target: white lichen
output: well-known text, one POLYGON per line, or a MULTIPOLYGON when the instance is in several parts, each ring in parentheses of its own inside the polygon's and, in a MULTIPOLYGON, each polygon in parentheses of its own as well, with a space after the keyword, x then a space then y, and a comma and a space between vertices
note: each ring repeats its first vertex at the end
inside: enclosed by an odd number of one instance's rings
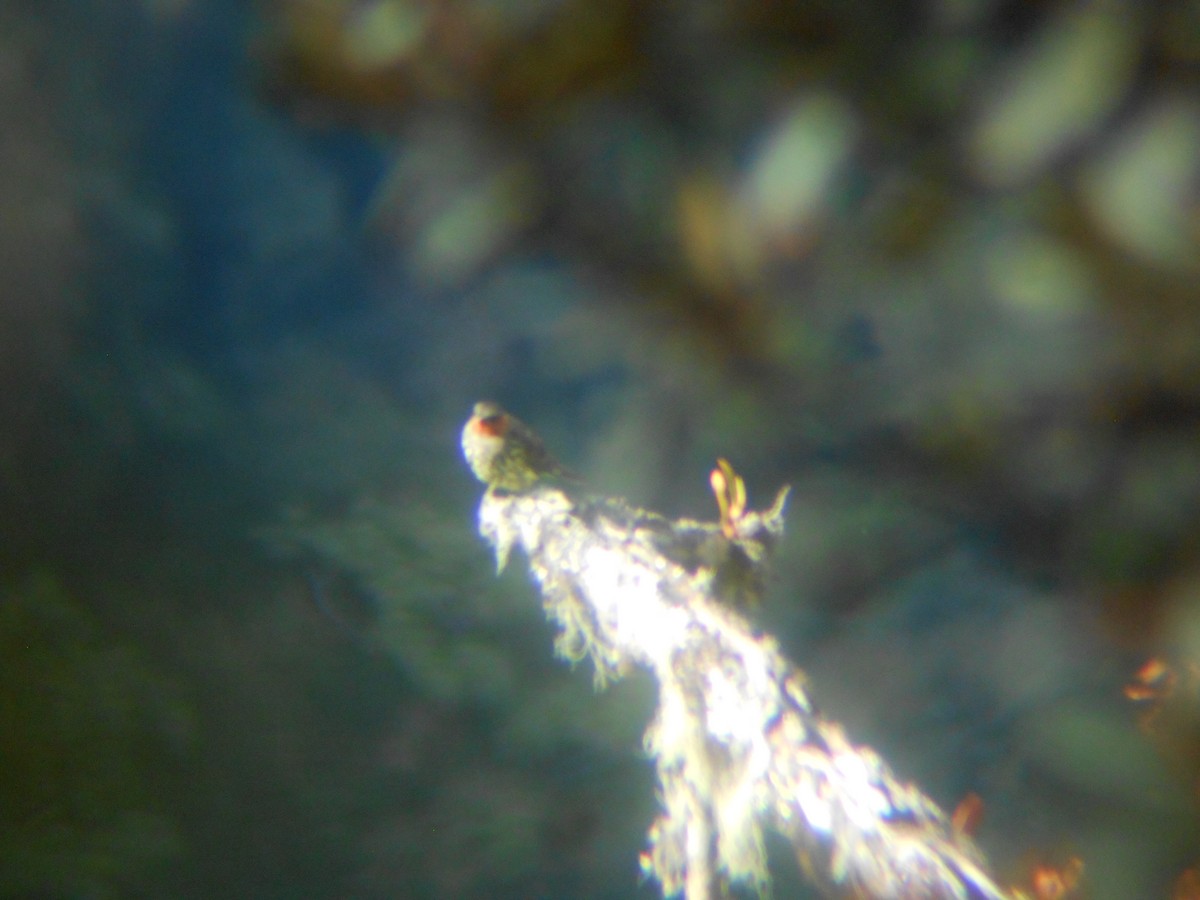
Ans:
POLYGON ((613 499, 573 496, 545 483, 525 493, 486 492, 480 510, 480 531, 495 547, 500 568, 515 545, 525 552, 549 617, 561 627, 556 650, 573 661, 591 658, 599 685, 637 665, 649 670, 658 684, 658 709, 644 742, 654 761, 663 811, 649 830, 649 847, 641 859, 643 871, 658 880, 666 897, 682 892, 690 900, 719 896, 724 882, 744 882, 761 889, 769 883, 762 829, 773 828, 791 841, 805 870, 818 885, 836 895, 885 898, 1008 898, 988 875, 981 854, 936 805, 913 786, 899 781, 875 752, 852 744, 838 725, 820 716, 809 698, 802 673, 782 657, 774 640, 754 630, 738 610, 761 589, 763 560, 783 529, 784 491, 768 511, 741 514, 735 529, 685 520, 674 522, 613 499))

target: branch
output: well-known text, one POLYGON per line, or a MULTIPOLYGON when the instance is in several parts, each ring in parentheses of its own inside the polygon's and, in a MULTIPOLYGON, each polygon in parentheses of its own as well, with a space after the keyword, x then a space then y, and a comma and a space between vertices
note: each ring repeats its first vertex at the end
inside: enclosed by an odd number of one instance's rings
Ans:
POLYGON ((723 511, 721 525, 668 519, 608 498, 579 498, 543 481, 524 493, 486 492, 479 511, 480 532, 493 546, 501 569, 514 545, 525 552, 549 617, 560 626, 556 652, 574 662, 590 656, 600 685, 638 665, 647 668, 658 682, 658 709, 644 742, 655 762, 663 812, 652 825, 641 869, 659 881, 665 896, 683 892, 688 900, 718 897, 726 882, 743 881, 763 889, 768 881, 762 829, 772 827, 790 840, 807 875, 829 894, 879 898, 1010 898, 988 876, 981 853, 930 798, 896 778, 875 751, 850 744, 841 727, 819 715, 805 688, 803 674, 784 659, 772 637, 757 633, 734 607, 759 591, 765 555, 783 530, 784 489, 770 511, 740 513, 733 525, 723 511))

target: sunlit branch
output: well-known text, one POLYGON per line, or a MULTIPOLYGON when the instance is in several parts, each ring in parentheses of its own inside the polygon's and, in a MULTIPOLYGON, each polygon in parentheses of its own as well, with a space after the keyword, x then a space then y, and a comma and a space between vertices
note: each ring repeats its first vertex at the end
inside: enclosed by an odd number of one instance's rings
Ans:
POLYGON ((875 751, 850 743, 840 726, 819 714, 806 691, 803 673, 784 659, 772 637, 756 632, 738 610, 758 590, 764 555, 782 532, 784 492, 766 513, 740 511, 735 525, 671 520, 612 499, 574 496, 543 483, 524 493, 486 492, 480 508, 480 529, 503 567, 513 547, 521 549, 541 590, 547 615, 561 627, 555 649, 570 660, 591 658, 600 684, 639 665, 650 671, 658 685, 658 709, 644 740, 654 761, 663 811, 651 827, 642 870, 659 881, 665 896, 683 892, 689 900, 717 897, 725 880, 764 886, 768 877, 762 830, 772 827, 790 840, 807 875, 831 895, 885 898, 1008 898, 989 876, 979 850, 920 789, 899 781, 875 751))

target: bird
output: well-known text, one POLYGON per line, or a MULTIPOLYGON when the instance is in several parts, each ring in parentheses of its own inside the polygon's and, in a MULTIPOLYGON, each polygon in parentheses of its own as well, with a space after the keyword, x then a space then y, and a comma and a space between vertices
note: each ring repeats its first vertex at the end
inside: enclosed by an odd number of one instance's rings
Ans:
POLYGON ((539 436, 526 424, 492 401, 480 401, 475 404, 471 415, 462 430, 461 441, 464 456, 474 475, 489 488, 508 492, 524 492, 542 479, 560 477, 571 479, 577 478, 552 456, 539 436))

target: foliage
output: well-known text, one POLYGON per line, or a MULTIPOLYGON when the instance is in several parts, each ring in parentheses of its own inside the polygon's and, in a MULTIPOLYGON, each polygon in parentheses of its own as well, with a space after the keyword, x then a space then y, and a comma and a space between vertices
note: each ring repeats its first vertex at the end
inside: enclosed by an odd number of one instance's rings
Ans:
POLYGON ((0 600, 0 718, 5 724, 0 734, 0 806, 6 812, 0 830, 0 893, 11 896, 45 893, 54 896, 123 897, 147 892, 184 851, 161 790, 188 739, 190 713, 174 689, 129 646, 112 642, 94 619, 49 576, 42 575, 8 587, 0 600))

